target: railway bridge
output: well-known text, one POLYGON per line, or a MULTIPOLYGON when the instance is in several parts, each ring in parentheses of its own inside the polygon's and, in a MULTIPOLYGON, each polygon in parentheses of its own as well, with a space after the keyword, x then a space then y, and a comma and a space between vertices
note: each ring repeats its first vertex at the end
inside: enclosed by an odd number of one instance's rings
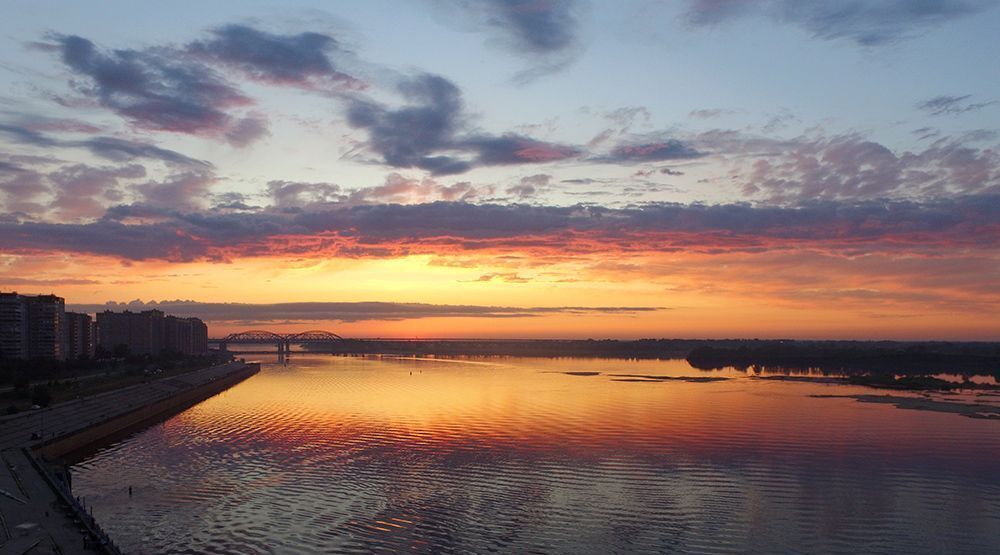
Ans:
POLYGON ((277 346, 278 354, 284 355, 290 353, 292 345, 307 345, 328 344, 332 342, 343 341, 342 337, 331 332, 320 330, 313 330, 289 334, 281 334, 265 330, 249 330, 230 334, 223 338, 217 339, 210 339, 209 343, 216 343, 221 351, 227 351, 229 345, 238 344, 264 345, 272 344, 277 346))

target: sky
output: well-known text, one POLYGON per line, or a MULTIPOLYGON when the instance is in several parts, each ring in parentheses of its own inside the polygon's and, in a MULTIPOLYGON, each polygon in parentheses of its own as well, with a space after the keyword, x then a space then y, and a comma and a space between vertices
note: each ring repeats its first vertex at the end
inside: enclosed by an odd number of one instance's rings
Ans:
POLYGON ((213 337, 254 327, 284 332, 321 328, 349 337, 640 338, 656 337, 1000 340, 1000 56, 1000 2, 993 0, 695 0, 602 2, 578 0, 361 0, 336 2, 4 2, 0 28, 0 291, 59 294, 74 311, 149 309, 206 319, 213 337))

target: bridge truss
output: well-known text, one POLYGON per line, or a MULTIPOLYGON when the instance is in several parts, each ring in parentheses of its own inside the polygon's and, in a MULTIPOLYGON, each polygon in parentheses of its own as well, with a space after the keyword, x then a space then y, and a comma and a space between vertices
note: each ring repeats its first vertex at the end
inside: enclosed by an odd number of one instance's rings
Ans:
POLYGON ((218 343, 220 350, 225 351, 230 344, 273 344, 277 346, 279 354, 291 353, 291 345, 325 344, 344 340, 342 337, 334 333, 322 330, 313 330, 284 335, 265 330, 248 330, 229 334, 224 338, 212 341, 218 343))

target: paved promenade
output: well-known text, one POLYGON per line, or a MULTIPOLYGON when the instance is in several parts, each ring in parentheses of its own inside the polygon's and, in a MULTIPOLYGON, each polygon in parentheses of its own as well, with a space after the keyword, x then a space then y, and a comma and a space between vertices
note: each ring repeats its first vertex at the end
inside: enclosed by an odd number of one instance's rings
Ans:
POLYGON ((0 555, 94 553, 84 549, 85 526, 73 511, 68 511, 46 479, 35 467, 26 451, 53 439, 67 436, 156 402, 164 400, 244 369, 246 364, 231 363, 148 382, 63 403, 50 408, 25 412, 15 415, 0 417, 0 555))

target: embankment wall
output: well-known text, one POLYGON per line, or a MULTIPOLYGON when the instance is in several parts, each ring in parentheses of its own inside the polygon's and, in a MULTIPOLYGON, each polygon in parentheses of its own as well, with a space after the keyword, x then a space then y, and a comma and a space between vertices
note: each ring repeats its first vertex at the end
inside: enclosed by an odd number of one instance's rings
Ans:
POLYGON ((204 400, 222 392, 260 371, 260 365, 256 363, 246 363, 244 367, 211 381, 181 391, 167 398, 155 401, 131 411, 111 417, 106 420, 56 438, 34 449, 35 455, 40 455, 49 461, 62 458, 69 454, 86 449, 131 429, 137 429, 180 412, 204 400))

